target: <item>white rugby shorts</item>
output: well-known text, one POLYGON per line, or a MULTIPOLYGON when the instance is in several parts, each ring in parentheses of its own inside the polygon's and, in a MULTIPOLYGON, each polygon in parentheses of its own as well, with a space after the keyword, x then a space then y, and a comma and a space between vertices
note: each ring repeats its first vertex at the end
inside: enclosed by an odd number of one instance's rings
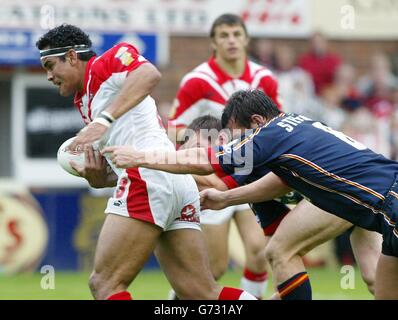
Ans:
POLYGON ((200 208, 199 193, 195 182, 191 175, 177 175, 155 170, 143 168, 129 168, 120 174, 118 180, 113 196, 109 199, 105 213, 110 213, 136 219, 154 224, 160 227, 165 231, 190 228, 200 230, 200 224, 199 220, 200 208))
POLYGON ((242 205, 232 206, 228 207, 221 210, 203 210, 200 215, 200 224, 216 225, 220 225, 225 223, 233 218, 234 214, 240 211, 249 210, 250 210, 250 206, 247 204, 240 204, 242 205))

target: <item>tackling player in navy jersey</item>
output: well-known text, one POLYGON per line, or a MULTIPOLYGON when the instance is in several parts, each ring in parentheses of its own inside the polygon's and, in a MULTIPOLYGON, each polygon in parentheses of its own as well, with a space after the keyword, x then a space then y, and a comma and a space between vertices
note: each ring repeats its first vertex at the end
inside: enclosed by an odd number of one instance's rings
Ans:
MULTIPOLYGON (((211 189, 202 192, 202 202, 205 207, 216 209, 248 202, 253 203, 275 198, 294 189, 301 193, 320 208, 345 219, 360 227, 383 234, 382 252, 377 267, 375 296, 379 299, 398 299, 398 232, 396 224, 398 217, 398 163, 373 152, 351 138, 320 123, 299 115, 281 113, 270 99, 261 91, 241 91, 233 95, 223 113, 223 125, 233 129, 241 130, 244 135, 234 143, 216 150, 199 148, 184 150, 172 153, 166 152, 139 152, 125 148, 106 148, 104 152, 111 152, 112 161, 119 167, 142 166, 177 173, 209 174, 215 172, 220 176, 229 176, 239 185, 253 177, 263 177, 250 184, 236 189, 223 192, 211 189), (245 132, 248 127, 253 129, 245 132)), ((297 281, 302 281, 301 277, 298 273, 293 278, 297 281)))
MULTIPOLYGON (((368 286, 370 292, 374 294, 374 281, 377 262, 380 255, 381 242, 381 235, 375 232, 371 232, 358 227, 353 228, 352 224, 345 220, 330 214, 316 207, 295 192, 291 193, 279 200, 283 203, 295 204, 299 202, 287 215, 283 210, 275 213, 274 205, 270 208, 271 201, 252 204, 252 208, 256 215, 263 230, 266 241, 264 258, 266 258, 273 271, 273 283, 282 283, 288 278, 300 272, 300 281, 293 280, 281 286, 279 290, 270 299, 295 300, 312 299, 312 291, 302 258, 305 254, 322 243, 334 238, 346 230, 350 230, 350 241, 354 255, 363 279, 368 286), (271 235, 270 230, 274 230, 271 235)), ((194 132, 190 132, 188 141, 184 144, 184 148, 201 147, 207 148, 213 139, 216 145, 227 143, 229 134, 221 129, 221 121, 211 116, 198 117, 189 128, 196 128, 194 132)), ((228 189, 227 182, 212 176, 195 176, 200 190, 212 187, 224 191, 228 189)), ((217 247, 223 248, 223 234, 219 228, 216 234, 217 247)), ((213 257, 218 256, 214 260, 219 265, 224 260, 220 258, 220 249, 215 252, 213 247, 213 257)), ((215 219, 221 219, 224 215, 217 211, 210 213, 204 212, 208 215, 212 214, 215 219)), ((250 236, 257 231, 252 229, 244 229, 248 234, 243 236, 250 236)), ((203 219, 201 214, 201 224, 203 219)))

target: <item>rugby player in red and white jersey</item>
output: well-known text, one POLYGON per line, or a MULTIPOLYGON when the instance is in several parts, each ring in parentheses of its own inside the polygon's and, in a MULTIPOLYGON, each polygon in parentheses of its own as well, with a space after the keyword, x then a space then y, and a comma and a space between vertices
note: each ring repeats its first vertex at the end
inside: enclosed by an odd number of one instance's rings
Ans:
POLYGON ((114 144, 134 147, 140 150, 153 149, 167 151, 175 150, 159 122, 155 102, 149 95, 160 79, 160 74, 154 66, 146 61, 130 43, 119 43, 99 57, 90 48, 91 42, 88 36, 79 28, 69 25, 62 25, 49 31, 39 39, 36 45, 40 51, 42 65, 47 73, 47 79, 59 88, 59 93, 64 97, 75 93, 75 103, 86 125, 68 148, 85 152, 86 162, 84 167, 73 166, 94 188, 116 186, 113 197, 109 199, 106 211, 107 215, 97 244, 94 267, 88 283, 95 299, 119 299, 130 300, 132 295, 126 290, 138 274, 154 250, 161 266, 180 299, 256 299, 243 290, 219 286, 214 280, 210 271, 206 249, 199 223, 199 201, 198 190, 192 177, 188 175, 179 176, 146 169, 117 169, 110 161, 94 151, 93 144, 98 144, 99 148, 114 144))
POLYGON ((223 14, 216 19, 211 28, 210 35, 213 54, 208 61, 201 64, 183 77, 173 107, 169 121, 169 130, 175 127, 178 133, 177 141, 183 141, 182 129, 186 127, 195 119, 204 115, 210 115, 220 119, 228 99, 238 90, 258 89, 263 91, 281 108, 278 98, 278 83, 272 72, 267 68, 249 60, 247 54, 247 49, 249 38, 245 24, 239 16, 231 14, 223 14))
MULTIPOLYGON (((191 122, 200 117, 208 115, 220 119, 227 101, 236 91, 248 89, 259 89, 265 92, 279 107, 278 94, 278 82, 269 69, 249 60, 247 54, 247 49, 249 38, 245 24, 239 16, 232 14, 223 14, 214 21, 210 32, 211 46, 214 53, 207 62, 201 64, 183 77, 175 99, 171 116, 168 125, 169 137, 178 141, 184 141, 185 129, 191 122)), ((221 239, 227 239, 231 219, 233 218, 235 222, 244 245, 246 260, 243 274, 241 280, 241 288, 259 297, 263 296, 267 283, 267 266, 264 253, 266 240, 258 225, 254 215, 250 213, 250 207, 246 205, 215 213, 207 211, 201 218, 202 229, 205 234, 209 245, 210 257, 215 256, 224 257, 227 246, 221 239)), ((210 258, 213 274, 217 280, 225 271, 225 258, 214 259, 210 258)), ((290 210, 280 203, 270 202, 270 207, 284 214, 290 210)), ((271 235, 275 229, 274 227, 266 231, 267 236, 271 235)))

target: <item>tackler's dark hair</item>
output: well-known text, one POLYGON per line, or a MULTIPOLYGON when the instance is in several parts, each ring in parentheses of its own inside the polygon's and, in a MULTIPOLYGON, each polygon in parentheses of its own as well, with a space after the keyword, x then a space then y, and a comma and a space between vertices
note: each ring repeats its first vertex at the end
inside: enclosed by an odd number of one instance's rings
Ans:
POLYGON ((228 124, 231 119, 235 121, 240 125, 246 128, 250 128, 251 116, 256 114, 265 117, 268 121, 279 115, 281 112, 271 98, 266 95, 262 90, 242 90, 233 94, 227 102, 226 106, 223 112, 221 122, 224 129, 228 124))

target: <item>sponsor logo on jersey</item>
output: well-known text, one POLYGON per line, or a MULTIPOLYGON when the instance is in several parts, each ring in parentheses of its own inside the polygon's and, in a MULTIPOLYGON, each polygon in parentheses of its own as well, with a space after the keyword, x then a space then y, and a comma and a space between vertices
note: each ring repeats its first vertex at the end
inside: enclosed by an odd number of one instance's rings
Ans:
POLYGON ((119 59, 124 66, 129 66, 134 60, 134 59, 129 51, 128 53, 128 48, 126 47, 121 47, 117 52, 115 56, 115 57, 119 59))

